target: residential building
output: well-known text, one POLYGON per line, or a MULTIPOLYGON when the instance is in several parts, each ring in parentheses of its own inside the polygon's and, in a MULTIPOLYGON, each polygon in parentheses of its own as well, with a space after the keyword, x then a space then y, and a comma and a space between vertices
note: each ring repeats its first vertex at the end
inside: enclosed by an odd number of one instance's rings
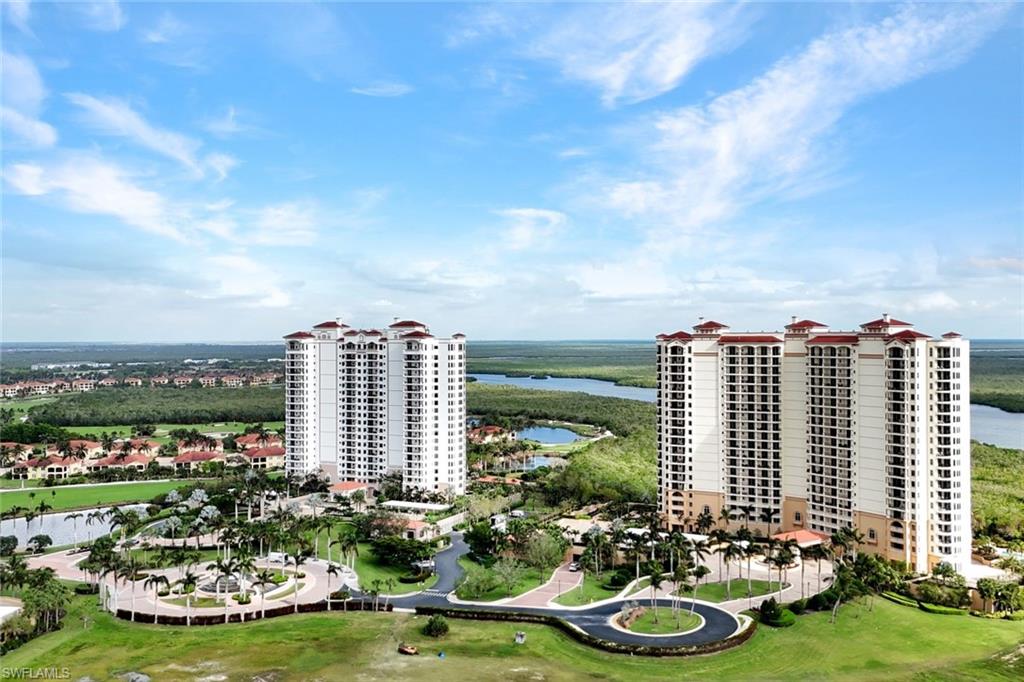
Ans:
POLYGON ((213 387, 217 385, 217 377, 205 375, 198 378, 200 385, 204 387, 213 387))
POLYGON ((51 393, 53 389, 50 384, 44 382, 31 380, 20 383, 22 394, 26 396, 41 395, 45 395, 51 393))
POLYGON ((222 386, 229 387, 241 387, 245 385, 244 379, 242 377, 235 375, 226 375, 221 377, 220 381, 222 386))
POLYGON ((287 470, 297 476, 322 470, 332 481, 357 481, 375 484, 388 472, 401 472, 405 487, 463 495, 466 481, 465 438, 465 337, 461 333, 443 339, 432 335, 426 325, 412 320, 396 321, 385 330, 355 329, 335 319, 286 336, 286 428, 287 470))
POLYGON ((19 384, 2 384, 0 387, 0 395, 5 398, 14 398, 19 396, 21 388, 19 384))
POLYGON ((468 440, 475 444, 484 444, 501 441, 516 441, 516 433, 495 425, 486 425, 473 428, 468 431, 467 436, 468 440))
POLYGON ((117 379, 112 377, 105 377, 97 382, 97 386, 105 388, 116 387, 119 383, 117 379))
POLYGON ((285 465, 285 449, 280 446, 267 446, 269 447, 252 448, 248 449, 241 453, 251 468, 258 469, 272 469, 283 468, 285 465))
POLYGON ((282 439, 276 434, 269 434, 262 436, 257 433, 240 435, 235 437, 235 445, 238 450, 245 450, 251 448, 259 448, 273 446, 282 446, 282 439))
POLYGON ((85 473, 85 466, 82 461, 74 457, 64 457, 53 455, 24 461, 18 462, 11 469, 12 478, 22 478, 30 480, 48 478, 54 478, 61 479, 80 474, 85 473))
POLYGON ((171 462, 176 470, 196 470, 201 468, 204 464, 218 462, 224 463, 226 460, 224 453, 216 451, 193 451, 191 452, 184 452, 174 457, 171 462))
MULTIPOLYGON (((83 459, 93 458, 100 456, 103 452, 102 444, 100 442, 82 439, 72 439, 67 442, 67 452, 74 456, 81 455, 83 459)), ((57 444, 52 444, 47 449, 47 453, 53 455, 60 454, 61 446, 57 444)))
POLYGON ((189 376, 178 376, 173 378, 173 382, 174 386, 179 387, 186 387, 192 384, 193 377, 189 376))
POLYGON ((124 469, 132 469, 136 471, 145 471, 154 459, 143 454, 131 454, 124 456, 118 454, 114 454, 99 459, 86 462, 86 465, 90 471, 97 471, 109 468, 124 469))
POLYGON ((144 382, 142 378, 138 377, 128 377, 124 379, 124 384, 128 386, 137 387, 143 386, 144 382))
POLYGON ((89 392, 95 390, 96 386, 96 381, 91 379, 76 379, 71 382, 72 390, 78 392, 89 392))
POLYGON ((734 524, 747 523, 767 531, 804 529, 829 534, 841 528, 856 527, 866 536, 861 549, 906 562, 922 573, 942 560, 962 571, 970 564, 971 536, 969 370, 969 343, 955 332, 934 338, 913 329, 912 325, 883 315, 853 331, 835 331, 813 320, 794 320, 781 332, 731 332, 725 324, 701 321, 692 331, 658 335, 658 421, 660 506, 670 527, 690 530, 703 511, 717 517, 723 508, 731 510, 734 524))
POLYGON ((163 386, 168 385, 171 381, 170 377, 164 376, 162 375, 151 378, 150 382, 152 386, 163 386))

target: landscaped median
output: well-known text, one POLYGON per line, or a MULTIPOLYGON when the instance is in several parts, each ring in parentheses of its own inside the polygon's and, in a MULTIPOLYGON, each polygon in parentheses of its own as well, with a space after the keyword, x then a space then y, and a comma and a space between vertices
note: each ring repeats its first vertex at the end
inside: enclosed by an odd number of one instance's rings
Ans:
POLYGON ((545 624, 558 629, 583 644, 614 653, 658 657, 708 654, 726 650, 742 644, 752 637, 756 629, 756 623, 752 621, 739 632, 730 637, 705 644, 670 646, 627 644, 615 642, 591 635, 557 616, 533 613, 520 613, 509 611, 474 610, 465 608, 421 606, 416 608, 416 613, 420 615, 441 614, 448 618, 533 623, 545 624))

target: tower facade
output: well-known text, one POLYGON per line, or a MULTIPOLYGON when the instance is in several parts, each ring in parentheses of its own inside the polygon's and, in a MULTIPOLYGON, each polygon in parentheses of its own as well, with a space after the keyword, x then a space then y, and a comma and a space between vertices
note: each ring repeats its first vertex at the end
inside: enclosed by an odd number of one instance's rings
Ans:
POLYGON ((721 509, 730 509, 734 524, 747 524, 765 531, 807 529, 830 534, 841 528, 856 527, 866 536, 862 549, 907 562, 921 572, 944 560, 963 570, 970 562, 971 533, 970 476, 969 343, 953 332, 936 339, 913 329, 912 325, 886 316, 842 333, 812 320, 794 320, 781 332, 733 333, 722 323, 701 321, 692 331, 658 335, 659 498, 662 511, 671 527, 692 529, 702 511, 718 517, 721 509))
POLYGON ((377 484, 385 473, 401 472, 404 487, 461 495, 465 492, 466 471, 465 436, 466 410, 465 381, 465 335, 456 334, 449 338, 438 338, 423 324, 412 320, 396 321, 384 330, 353 328, 337 319, 286 336, 286 470, 298 476, 322 470, 332 481, 355 481, 377 484))

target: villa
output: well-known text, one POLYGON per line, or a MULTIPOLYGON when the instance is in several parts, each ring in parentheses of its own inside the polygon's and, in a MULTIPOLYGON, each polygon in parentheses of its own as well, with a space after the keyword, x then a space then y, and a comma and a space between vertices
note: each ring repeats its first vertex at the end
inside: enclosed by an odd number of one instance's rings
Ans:
POLYGON ((273 469, 285 467, 285 449, 280 446, 271 446, 269 447, 247 449, 241 453, 243 457, 248 459, 249 466, 254 469, 273 469))
POLYGON ((224 463, 226 459, 223 452, 207 451, 194 451, 182 453, 174 457, 171 462, 176 470, 196 470, 202 467, 203 464, 219 462, 224 463))
POLYGON ((123 457, 120 455, 115 454, 96 460, 87 463, 90 471, 97 471, 110 468, 123 469, 133 469, 141 472, 148 468, 153 459, 142 454, 130 454, 123 457))
POLYGON ((260 448, 272 446, 282 446, 282 439, 276 434, 269 434, 263 437, 256 433, 252 433, 235 437, 235 445, 239 451, 251 448, 260 448))

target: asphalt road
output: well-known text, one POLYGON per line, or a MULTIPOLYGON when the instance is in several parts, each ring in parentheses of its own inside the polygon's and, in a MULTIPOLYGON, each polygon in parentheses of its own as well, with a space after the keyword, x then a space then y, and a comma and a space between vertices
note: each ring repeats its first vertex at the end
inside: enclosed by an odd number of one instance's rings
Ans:
MULTIPOLYGON (((612 626, 609 622, 612 616, 620 612, 623 601, 634 601, 629 599, 618 600, 586 608, 533 607, 487 604, 453 604, 446 596, 454 590, 463 572, 456 560, 470 551, 460 533, 452 533, 452 545, 435 556, 435 564, 438 580, 434 587, 424 592, 389 600, 395 607, 413 609, 419 606, 470 609, 485 612, 504 612, 533 614, 559 617, 592 635, 608 641, 625 644, 672 647, 704 644, 728 638, 738 629, 740 623, 730 612, 698 601, 693 609, 705 619, 703 627, 687 634, 668 636, 649 636, 630 633, 612 626)), ((671 609, 671 599, 658 599, 659 608, 671 609)), ((692 604, 689 600, 680 599, 678 603, 688 610, 692 604)), ((648 607, 650 600, 644 599, 641 604, 648 607)))

